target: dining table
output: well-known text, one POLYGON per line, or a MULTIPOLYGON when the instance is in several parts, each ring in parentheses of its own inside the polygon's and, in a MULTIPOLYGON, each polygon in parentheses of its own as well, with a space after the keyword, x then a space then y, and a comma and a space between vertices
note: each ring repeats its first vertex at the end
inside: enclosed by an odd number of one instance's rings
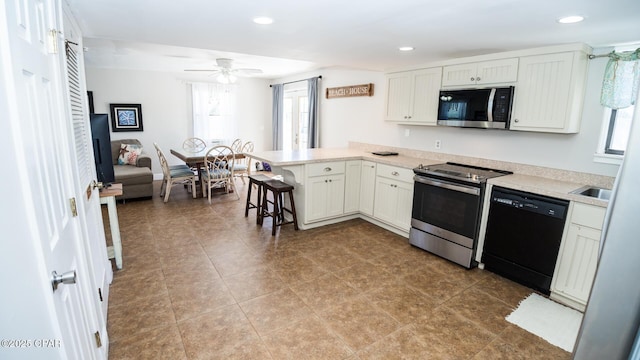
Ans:
MULTIPOLYGON (((189 166, 197 169, 198 173, 198 182, 202 177, 202 172, 205 162, 205 157, 208 152, 211 148, 206 148, 202 150, 198 151, 189 150, 181 148, 176 149, 170 149, 171 154, 183 161, 189 166)), ((234 153, 235 160, 243 159, 247 156, 243 153, 234 153)), ((202 191, 201 186, 197 186, 198 192, 202 191)), ((207 196, 203 192, 202 197, 207 196)))

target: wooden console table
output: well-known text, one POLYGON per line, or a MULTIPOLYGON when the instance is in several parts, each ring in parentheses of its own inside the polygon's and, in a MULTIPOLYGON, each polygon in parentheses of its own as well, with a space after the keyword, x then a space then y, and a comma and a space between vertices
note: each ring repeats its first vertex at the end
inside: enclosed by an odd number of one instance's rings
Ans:
POLYGON ((112 240, 113 246, 107 247, 108 257, 110 259, 115 258, 116 266, 118 270, 122 269, 123 264, 122 257, 122 246, 115 197, 122 195, 122 184, 112 184, 107 188, 100 189, 99 195, 101 204, 106 204, 107 206, 112 240))

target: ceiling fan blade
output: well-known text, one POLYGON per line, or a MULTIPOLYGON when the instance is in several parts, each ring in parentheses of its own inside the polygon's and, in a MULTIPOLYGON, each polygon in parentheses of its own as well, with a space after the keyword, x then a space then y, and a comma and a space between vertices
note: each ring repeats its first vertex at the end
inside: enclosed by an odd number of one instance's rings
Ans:
POLYGON ((197 71, 204 72, 214 72, 221 71, 218 69, 186 69, 183 71, 192 71, 199 72, 197 71))
POLYGON ((237 69, 233 69, 232 72, 248 75, 255 74, 261 74, 262 72, 262 70, 261 69, 243 68, 239 68, 237 69))

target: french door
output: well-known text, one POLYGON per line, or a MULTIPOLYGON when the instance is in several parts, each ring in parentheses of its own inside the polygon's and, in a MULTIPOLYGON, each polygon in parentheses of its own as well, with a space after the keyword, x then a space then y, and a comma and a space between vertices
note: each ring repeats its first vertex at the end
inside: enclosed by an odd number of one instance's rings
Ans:
POLYGON ((285 90, 284 98, 283 125, 283 150, 300 150, 308 148, 308 94, 306 90, 299 90, 289 91, 285 90))

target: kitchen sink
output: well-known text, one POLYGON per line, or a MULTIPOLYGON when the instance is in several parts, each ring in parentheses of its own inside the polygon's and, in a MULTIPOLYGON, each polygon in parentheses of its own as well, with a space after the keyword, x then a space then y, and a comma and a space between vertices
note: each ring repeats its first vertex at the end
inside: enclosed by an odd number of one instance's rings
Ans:
POLYGON ((576 194, 605 200, 609 200, 611 196, 611 190, 598 187, 590 186, 585 186, 571 192, 572 194, 576 194))

